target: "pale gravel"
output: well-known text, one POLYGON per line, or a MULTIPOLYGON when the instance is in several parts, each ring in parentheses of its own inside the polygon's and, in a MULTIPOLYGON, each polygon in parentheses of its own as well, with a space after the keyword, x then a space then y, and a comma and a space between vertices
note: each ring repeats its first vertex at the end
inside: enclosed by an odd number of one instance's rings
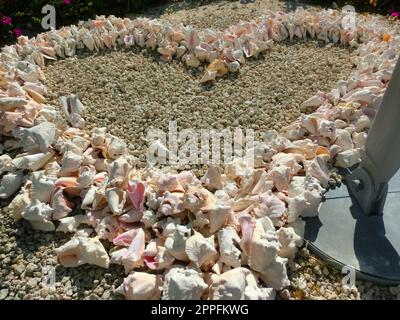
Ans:
MULTIPOLYGON (((256 129, 278 128, 298 116, 297 105, 320 89, 330 89, 338 79, 347 77, 352 68, 346 50, 338 48, 323 48, 314 43, 305 44, 279 45, 260 60, 248 62, 237 76, 230 76, 219 80, 213 85, 202 86, 198 84, 199 72, 191 73, 175 62, 168 64, 158 63, 156 56, 139 52, 119 52, 107 53, 101 56, 62 61, 49 66, 45 71, 48 77, 47 85, 55 91, 48 101, 59 106, 57 94, 77 93, 88 108, 88 125, 107 126, 112 133, 122 137, 131 145, 130 151, 137 155, 141 154, 145 145, 142 139, 150 125, 164 129, 170 119, 176 119, 180 127, 250 127, 256 129)), ((70 236, 33 231, 27 221, 14 222, 7 212, 7 202, 1 201, 0 206, 0 299, 118 299, 114 289, 123 281, 124 275, 121 266, 112 265, 108 271, 92 266, 82 266, 78 268, 64 268, 57 263, 54 249, 67 241, 70 236), (54 266, 56 270, 56 289, 50 289, 43 286, 42 266, 54 266)), ((341 287, 341 274, 312 255, 303 247, 288 270, 292 285, 278 294, 278 299, 400 299, 400 286, 392 287, 378 286, 368 282, 357 281, 357 290, 346 290, 341 287)), ((221 1, 196 8, 183 3, 152 10, 152 16, 192 24, 201 28, 209 27, 223 29, 239 21, 254 18, 269 10, 293 10, 300 1, 255 0, 257 2, 243 5, 236 1, 221 1)))

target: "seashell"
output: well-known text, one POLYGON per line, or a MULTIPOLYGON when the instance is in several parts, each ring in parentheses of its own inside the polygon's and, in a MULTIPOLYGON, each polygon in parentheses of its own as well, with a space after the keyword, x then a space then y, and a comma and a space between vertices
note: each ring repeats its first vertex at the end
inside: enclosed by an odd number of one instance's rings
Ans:
POLYGON ((278 254, 281 257, 290 259, 294 258, 296 253, 298 249, 297 248, 302 246, 303 242, 303 239, 298 235, 296 233, 292 227, 284 227, 286 228, 281 227, 277 232, 279 242, 281 247, 280 248, 278 254))
POLYGON ((218 253, 215 247, 214 240, 214 236, 208 237, 210 238, 206 238, 200 233, 195 231, 193 235, 186 240, 185 251, 190 260, 197 266, 200 267, 204 265, 204 264, 209 265, 213 265, 218 257, 218 253))
POLYGON ((127 192, 133 206, 136 210, 143 211, 143 207, 145 199, 145 185, 139 180, 131 180, 128 184, 128 188, 127 192))
POLYGON ((60 173, 63 176, 65 176, 78 172, 82 163, 82 155, 77 153, 73 151, 68 151, 63 155, 61 168, 60 173))
POLYGON ((183 196, 183 200, 182 204, 184 208, 194 212, 201 210, 205 211, 213 209, 215 205, 215 201, 214 196, 211 192, 199 185, 195 186, 190 186, 183 196))
POLYGON ((129 247, 135 237, 139 232, 139 229, 141 228, 133 228, 135 229, 131 229, 121 234, 120 234, 112 240, 113 244, 117 246, 122 246, 129 247))
POLYGON ((240 246, 243 251, 244 254, 248 255, 250 252, 251 247, 252 243, 253 234, 255 227, 255 219, 247 213, 243 213, 245 214, 241 214, 238 218, 238 222, 240 226, 241 235, 240 246))
POLYGON ((88 166, 83 166, 79 168, 78 173, 77 183, 78 183, 80 188, 86 188, 90 187, 94 180, 96 176, 96 171, 94 167, 90 165, 88 166))
POLYGON ((271 287, 276 290, 281 290, 286 287, 290 285, 290 282, 288 278, 287 273, 286 266, 288 259, 277 256, 275 260, 271 262, 267 269, 263 270, 265 271, 259 275, 262 281, 268 285, 268 287, 271 287))
POLYGON ((229 72, 230 72, 234 73, 239 71, 240 67, 240 63, 237 61, 232 61, 234 62, 230 62, 226 64, 226 66, 229 72))
POLYGON ((163 233, 164 236, 167 236, 165 242, 165 247, 172 256, 176 259, 182 261, 190 261, 185 251, 185 247, 186 241, 190 236, 191 232, 191 225, 173 225, 173 229, 167 233, 168 227, 167 225, 163 233))
POLYGON ((202 296, 208 286, 204 281, 200 273, 193 269, 180 267, 172 267, 165 275, 164 279, 164 283, 162 296, 162 300, 199 300, 202 296))
POLYGON ((240 242, 240 238, 235 229, 230 226, 228 226, 218 231, 218 241, 220 256, 220 261, 229 266, 233 268, 240 267, 241 253, 237 246, 238 246, 240 242))
POLYGON ((344 151, 337 154, 336 158, 335 165, 336 166, 343 168, 349 168, 355 165, 361 161, 360 149, 350 149, 345 151, 344 151))
POLYGON ((59 224, 56 230, 57 232, 70 233, 75 232, 77 231, 79 226, 86 221, 86 217, 83 215, 77 215, 70 217, 66 217, 59 219, 59 224))
POLYGON ((0 111, 5 112, 12 112, 16 109, 24 106, 29 103, 28 102, 26 99, 18 97, 0 97, 0 111))
POLYGON ((354 148, 354 146, 351 135, 347 130, 342 129, 338 129, 337 132, 337 137, 334 143, 339 146, 340 146, 342 151, 350 150, 354 148))
POLYGON ((258 196, 258 200, 259 202, 258 207, 254 208, 254 212, 257 217, 269 217, 274 223, 274 225, 279 225, 286 210, 285 203, 273 194, 271 190, 270 190, 258 196))
POLYGON ((12 163, 12 159, 9 155, 5 154, 4 154, 0 156, 0 174, 2 174, 5 172, 7 172, 12 171, 13 167, 12 163))
POLYGON ((206 188, 210 190, 215 190, 222 189, 223 185, 222 186, 221 175, 219 168, 215 166, 209 166, 207 172, 201 179, 202 184, 205 185, 206 188))
POLYGON ((63 245, 55 250, 59 260, 60 264, 66 267, 77 267, 85 264, 96 265, 103 268, 109 268, 109 257, 102 244, 98 238, 89 238, 76 236, 63 245))
POLYGON ((356 132, 361 132, 366 129, 370 128, 371 122, 371 120, 365 115, 361 115, 354 124, 356 132))
POLYGON ((275 295, 274 289, 266 288, 262 288, 258 285, 258 281, 249 269, 240 267, 227 271, 220 275, 213 274, 211 277, 211 299, 216 300, 248 300, 252 299, 263 300, 272 300, 275 295))
POLYGON ((65 198, 63 189, 60 188, 55 191, 52 197, 51 202, 51 206, 54 210, 53 215, 53 220, 58 220, 67 216, 71 211, 72 213, 72 208, 73 204, 65 198))
POLYGON ((111 188, 106 189, 105 194, 106 199, 110 209, 114 215, 120 215, 122 212, 126 202, 126 192, 122 190, 115 187, 111 188))
POLYGON ((84 128, 85 124, 85 122, 82 116, 85 112, 85 108, 76 95, 69 95, 68 97, 63 96, 59 98, 63 106, 63 110, 66 116, 68 121, 73 127, 78 128, 84 128))
POLYGON ((184 63, 185 63, 187 67, 196 68, 200 66, 201 64, 201 63, 197 57, 192 53, 188 53, 184 55, 182 59, 184 63))
POLYGON ((88 216, 88 224, 94 226, 98 238, 107 240, 111 242, 118 234, 120 231, 120 225, 117 217, 112 215, 108 214, 108 210, 106 211, 101 211, 99 215, 97 214, 92 217, 88 216))
POLYGON ((268 173, 272 180, 274 184, 274 185, 278 191, 285 191, 287 190, 291 180, 292 176, 292 170, 289 168, 285 166, 281 165, 277 166, 276 166, 271 170, 268 173))
POLYGON ((49 206, 38 200, 33 200, 30 206, 22 213, 22 217, 30 222, 33 228, 33 229, 46 232, 54 231, 56 226, 50 221, 51 217, 54 210, 49 206))
POLYGON ((48 122, 43 122, 38 125, 28 129, 22 129, 22 133, 20 137, 24 151, 37 151, 46 152, 53 142, 55 138, 56 129, 54 125, 48 122))
POLYGON ((27 189, 23 188, 22 192, 15 196, 10 203, 7 208, 10 215, 16 220, 20 220, 22 217, 22 215, 30 205, 31 203, 31 199, 29 196, 29 189, 27 189))
POLYGON ((313 111, 323 104, 324 103, 324 99, 321 92, 311 97, 305 101, 300 105, 300 109, 301 111, 305 111, 310 108, 312 108, 313 111))
POLYGON ((244 175, 240 181, 241 191, 244 193, 254 195, 262 193, 272 189, 273 187, 273 181, 268 180, 268 176, 265 170, 261 169, 255 170, 249 169, 244 175))
POLYGON ((159 300, 161 295, 162 287, 162 279, 161 275, 156 275, 150 274, 143 272, 131 272, 124 280, 120 287, 116 289, 123 294, 127 300, 159 300))
POLYGON ((225 204, 217 204, 212 210, 208 211, 209 231, 210 234, 213 234, 226 224, 228 219, 232 213, 232 209, 229 205, 225 204))
POLYGON ((183 57, 186 52, 187 52, 187 48, 183 46, 178 46, 176 49, 176 57, 177 59, 181 59, 182 55, 183 57))
POLYGON ((219 59, 216 59, 208 66, 204 75, 200 81, 200 83, 203 83, 209 81, 214 80, 216 76, 222 76, 228 73, 228 70, 224 61, 219 59))
POLYGON ((49 203, 54 189, 56 179, 52 177, 49 177, 45 175, 45 170, 41 171, 32 172, 31 177, 32 184, 31 187, 31 196, 33 200, 37 199, 42 202, 47 203, 49 203))
POLYGON ((108 158, 112 159, 114 160, 127 154, 128 150, 124 141, 116 137, 112 137, 111 140, 110 144, 108 146, 107 154, 108 158))
POLYGON ((277 255, 279 250, 279 244, 277 236, 275 230, 265 230, 263 225, 258 221, 256 220, 253 236, 251 240, 250 252, 248 256, 248 264, 252 270, 257 271, 262 273, 268 269, 269 265, 273 262, 277 255))
MULTIPOLYGON (((354 147, 356 148, 360 148, 363 147, 366 141, 367 137, 367 133, 363 132, 357 133, 359 132, 353 132, 352 137, 354 143, 354 147)), ((1 164, 0 166, 1 168, 1 164)), ((0 171, 1 173, 1 169, 0 171)))
POLYGON ((183 195, 182 193, 174 192, 170 192, 166 191, 160 201, 159 207, 157 211, 165 216, 168 216, 175 215, 184 211, 183 199, 183 195))
POLYGON ((3 176, 0 183, 0 199, 7 199, 20 189, 23 183, 23 179, 24 177, 22 171, 17 171, 15 172, 11 172, 3 176))
POLYGON ((129 272, 133 269, 139 267, 143 265, 143 258, 142 256, 145 249, 145 236, 144 232, 142 228, 138 228, 126 252, 122 258, 122 263, 125 269, 125 272, 129 272))
POLYGON ((31 171, 36 171, 40 169, 53 157, 54 153, 52 150, 50 150, 44 153, 36 153, 32 154, 28 153, 21 154, 12 160, 12 165, 18 169, 28 169, 31 171))
POLYGON ((151 240, 147 246, 143 254, 143 258, 145 263, 149 269, 154 270, 160 270, 169 268, 173 263, 175 259, 169 254, 166 248, 162 246, 162 241, 158 241, 161 239, 157 239, 155 240, 151 240))
POLYGON ((156 213, 150 210, 145 210, 143 213, 141 220, 141 221, 144 225, 144 228, 151 228, 157 221, 157 217, 156 213))
POLYGON ((125 157, 120 157, 112 162, 109 166, 108 170, 109 176, 109 185, 125 188, 128 186, 128 175, 132 168, 132 166, 130 165, 125 157))
POLYGON ((309 161, 304 161, 304 167, 306 174, 315 178, 319 180, 320 184, 324 187, 328 185, 330 174, 329 170, 325 161, 326 160, 323 160, 322 156, 316 156, 313 160, 309 161))

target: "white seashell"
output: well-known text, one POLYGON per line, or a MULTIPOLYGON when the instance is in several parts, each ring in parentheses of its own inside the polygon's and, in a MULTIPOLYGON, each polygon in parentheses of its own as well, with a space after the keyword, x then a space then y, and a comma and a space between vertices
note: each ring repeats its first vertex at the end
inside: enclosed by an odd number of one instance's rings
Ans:
POLYGON ((209 224, 208 222, 209 232, 211 234, 213 234, 222 228, 227 222, 227 221, 233 212, 231 207, 228 205, 223 203, 221 204, 217 204, 212 210, 208 211, 208 218, 209 224))
POLYGON ((143 215, 141 221, 144 225, 144 228, 151 228, 157 221, 157 217, 156 213, 150 210, 147 210, 143 212, 143 215))
POLYGON ((353 166, 360 162, 361 162, 361 158, 360 149, 350 149, 345 151, 344 151, 337 154, 336 158, 335 165, 336 166, 343 168, 348 168, 353 166))
POLYGON ((110 143, 108 146, 107 154, 110 159, 116 159, 127 154, 127 147, 124 141, 121 139, 114 137, 113 136, 110 143))
POLYGON ((90 166, 83 166, 79 168, 78 173, 78 177, 77 181, 79 185, 80 188, 86 188, 90 187, 93 182, 94 178, 96 175, 96 171, 94 167, 89 165, 90 166))
POLYGON ((274 225, 279 225, 284 213, 286 210, 285 203, 273 194, 271 190, 258 196, 258 206, 254 210, 255 215, 258 217, 267 217, 271 219, 274 223, 274 225))
POLYGON ((77 231, 79 226, 86 221, 86 217, 83 215, 77 215, 70 217, 66 217, 59 219, 59 224, 56 230, 57 232, 70 233, 75 232, 77 231))
POLYGON ((111 241, 117 236, 120 230, 120 225, 117 217, 112 215, 108 215, 108 211, 100 211, 100 215, 94 219, 89 216, 88 219, 88 223, 94 227, 98 238, 106 240, 111 241))
POLYGON ((54 155, 54 151, 50 150, 48 152, 42 153, 29 154, 26 153, 19 155, 15 158, 12 161, 13 166, 14 166, 19 169, 28 169, 31 171, 36 171, 40 169, 46 165, 53 156, 54 155))
POLYGON ((353 141, 350 133, 346 130, 342 129, 338 129, 337 132, 337 137, 334 143, 339 146, 341 147, 341 151, 344 151, 353 149, 354 147, 353 141))
POLYGON ((207 211, 213 209, 215 205, 215 201, 214 196, 211 192, 199 185, 195 186, 190 186, 187 190, 184 195, 182 204, 184 208, 190 210, 191 212, 195 212, 199 210, 207 211))
POLYGON ((258 285, 258 281, 249 269, 240 267, 227 271, 220 275, 213 274, 211 277, 211 300, 270 300, 274 298, 275 294, 274 290, 270 288, 262 288, 258 285))
POLYGON ((354 143, 354 147, 356 148, 360 148, 363 147, 366 141, 367 137, 367 133, 363 132, 357 133, 359 132, 353 132, 352 137, 354 143))
POLYGON ((7 172, 12 171, 13 167, 12 163, 12 159, 8 154, 4 154, 0 156, 0 174, 2 174, 5 172, 7 172))
POLYGON ((96 238, 77 237, 73 237, 72 239, 60 247, 55 250, 59 260, 60 264, 66 267, 77 267, 84 264, 96 265, 103 268, 108 268, 110 259, 101 242, 96 238))
POLYGON ((187 269, 180 267, 172 267, 165 275, 164 280, 164 284, 162 298, 164 300, 199 300, 202 296, 208 286, 204 281, 200 273, 193 269, 187 269))
POLYGON ((43 122, 38 125, 28 129, 23 128, 20 136, 22 144, 24 151, 37 151, 46 152, 53 142, 55 138, 56 129, 54 125, 48 122, 43 122))
POLYGON ((56 230, 54 224, 50 221, 52 214, 54 210, 48 205, 43 203, 38 200, 34 200, 31 204, 26 210, 26 211, 22 213, 22 217, 30 222, 33 228, 33 229, 47 232, 56 230))
POLYGON ((356 132, 360 132, 366 129, 370 128, 371 122, 371 120, 365 115, 361 115, 354 124, 356 132))
POLYGON ((27 189, 23 188, 22 192, 14 197, 12 201, 10 203, 7 208, 10 215, 16 220, 20 220, 22 217, 22 215, 30 205, 31 204, 31 200, 29 196, 29 189, 27 189))
POLYGON ((143 266, 144 262, 143 261, 143 255, 145 248, 145 236, 144 232, 142 228, 137 228, 134 235, 132 240, 126 252, 122 258, 122 263, 125 269, 125 272, 129 272, 133 269, 138 267, 143 266))
POLYGON ((116 290, 123 294, 127 300, 159 300, 161 295, 162 287, 162 279, 160 275, 156 275, 150 274, 143 272, 131 272, 124 280, 120 287, 116 290))
POLYGON ((20 189, 23 183, 23 176, 24 178, 22 171, 17 171, 15 172, 11 172, 3 176, 0 183, 0 199, 7 199, 20 189))
POLYGON ((83 118, 82 117, 85 112, 85 108, 76 95, 71 95, 67 97, 63 96, 59 98, 63 106, 63 110, 67 118, 67 119, 72 126, 76 128, 82 128, 85 126, 85 122, 83 118))
POLYGON ((172 265, 175 260, 169 253, 166 248, 162 246, 162 241, 158 238, 155 240, 151 240, 147 246, 143 254, 143 258, 145 263, 149 269, 153 270, 157 270, 168 269, 172 265))
POLYGON ((291 259, 294 258, 296 253, 298 249, 298 247, 302 247, 303 241, 301 237, 295 233, 294 229, 290 227, 281 227, 277 232, 278 238, 279 244, 280 242, 280 248, 278 254, 280 257, 287 258, 291 259))
POLYGON ((193 235, 186 240, 185 251, 190 260, 195 263, 196 266, 200 267, 204 265, 204 264, 209 265, 213 265, 218 257, 218 253, 215 247, 214 240, 214 236, 208 237, 210 238, 206 238, 200 233, 196 231, 193 235))
POLYGON ((314 110, 316 109, 323 104, 324 100, 320 93, 311 97, 305 101, 300 105, 300 109, 301 111, 305 111, 309 108, 311 108, 314 110))
POLYGON ((81 154, 79 154, 73 151, 67 151, 63 156, 61 168, 60 173, 62 176, 66 176, 79 171, 83 159, 81 154))
POLYGON ((237 246, 238 246, 240 242, 240 238, 235 229, 231 226, 227 226, 218 232, 218 240, 220 256, 220 261, 229 266, 233 268, 240 267, 241 253, 237 246))
POLYGON ((263 226, 258 222, 256 220, 256 223, 253 236, 251 240, 250 253, 249 252, 248 262, 249 266, 254 270, 260 272, 264 272, 274 260, 278 254, 279 248, 279 244, 277 236, 275 230, 269 230, 265 231, 263 226))
POLYGON ((264 283, 273 288, 277 290, 281 290, 285 287, 289 286, 290 284, 287 274, 286 266, 288 259, 277 256, 275 260, 265 269, 263 273, 260 274, 260 277, 264 283))
POLYGON ((278 191, 283 191, 287 190, 288 187, 292 178, 291 169, 285 166, 279 165, 281 166, 277 166, 273 167, 273 169, 268 172, 273 181, 274 185, 278 191))
POLYGON ((41 171, 32 172, 31 177, 32 184, 31 187, 31 196, 33 200, 37 199, 42 202, 47 203, 49 203, 54 189, 56 179, 52 177, 49 177, 45 175, 45 170, 41 171))
POLYGON ((320 184, 324 187, 328 185, 330 174, 328 167, 325 161, 322 156, 316 156, 313 160, 309 161, 304 161, 304 169, 307 175, 311 176, 319 180, 320 184))
POLYGON ((190 237, 191 231, 191 225, 175 225, 173 222, 170 226, 174 228, 167 232, 168 228, 167 225, 162 235, 167 236, 165 243, 165 247, 168 251, 175 259, 183 261, 190 261, 185 251, 186 240, 190 237))
POLYGON ((126 202, 126 192, 115 187, 111 188, 106 189, 105 194, 110 210, 112 211, 114 215, 120 215, 122 212, 126 202))
POLYGON ((164 215, 164 216, 168 216, 175 215, 184 211, 183 200, 183 195, 182 193, 174 192, 168 192, 168 191, 164 193, 164 195, 160 200, 159 209, 158 207, 158 212, 164 215))
POLYGON ((13 111, 18 108, 25 106, 28 102, 26 99, 18 97, 0 97, 0 111, 4 112, 9 111, 13 111))

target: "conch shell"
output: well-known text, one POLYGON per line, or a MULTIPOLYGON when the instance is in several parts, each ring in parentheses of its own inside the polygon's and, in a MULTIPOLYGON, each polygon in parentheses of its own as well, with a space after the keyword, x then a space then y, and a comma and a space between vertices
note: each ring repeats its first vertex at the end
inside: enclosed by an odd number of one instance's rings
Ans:
POLYGON ((3 176, 0 183, 0 199, 7 199, 20 189, 23 183, 23 175, 22 171, 18 171, 14 172, 11 172, 3 176))
POLYGON ((71 95, 67 97, 63 96, 59 98, 62 104, 64 112, 66 116, 68 121, 73 127, 78 128, 84 128, 85 124, 85 122, 83 118, 82 117, 85 112, 85 108, 76 95, 71 95))
POLYGON ((196 270, 188 268, 187 269, 180 267, 172 267, 165 275, 163 291, 162 298, 164 300, 199 300, 208 286, 206 284, 201 276, 196 270))
POLYGON ((204 264, 211 265, 215 262, 218 256, 218 253, 215 247, 214 236, 208 237, 210 238, 206 238, 200 233, 195 231, 195 234, 187 239, 185 246, 185 251, 190 260, 196 264, 199 267, 203 266, 204 264))
POLYGON ((127 300, 159 300, 161 294, 162 286, 162 279, 160 275, 155 275, 143 272, 131 272, 128 277, 126 277, 121 285, 117 290, 123 294, 127 300))
POLYGON ((59 260, 60 264, 66 267, 77 267, 81 265, 86 264, 96 265, 103 268, 108 268, 110 260, 108 255, 102 244, 98 238, 91 238, 76 236, 66 243, 60 247, 55 250, 59 260))

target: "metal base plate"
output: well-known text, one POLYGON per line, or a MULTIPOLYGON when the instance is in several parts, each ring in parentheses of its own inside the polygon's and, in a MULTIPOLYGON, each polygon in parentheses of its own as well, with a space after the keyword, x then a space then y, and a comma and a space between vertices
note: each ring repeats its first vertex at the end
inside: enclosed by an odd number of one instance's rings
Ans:
POLYGON ((305 230, 305 239, 308 240, 310 249, 318 255, 334 264, 341 266, 346 265, 356 270, 358 278, 385 284, 391 285, 400 283, 400 171, 389 181, 389 191, 386 201, 383 215, 371 216, 365 216, 360 210, 354 199, 350 197, 345 184, 333 190, 327 191, 326 200, 322 203, 318 217, 305 218, 306 223, 305 230))

